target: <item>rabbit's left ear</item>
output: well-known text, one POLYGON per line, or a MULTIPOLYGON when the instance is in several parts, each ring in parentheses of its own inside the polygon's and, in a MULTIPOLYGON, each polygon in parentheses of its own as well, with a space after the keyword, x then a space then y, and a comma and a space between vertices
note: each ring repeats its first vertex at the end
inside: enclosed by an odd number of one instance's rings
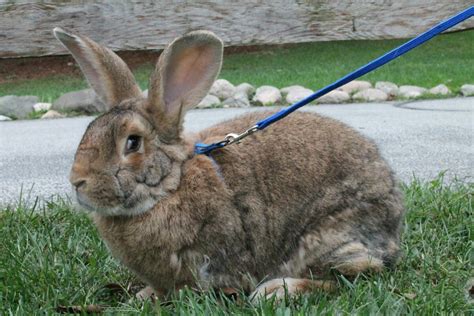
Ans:
MULTIPOLYGON (((148 112, 157 114, 162 119, 157 123, 165 128, 166 138, 175 138, 180 132, 183 118, 187 110, 198 104, 208 92, 219 73, 221 68, 223 51, 223 43, 214 33, 205 31, 194 31, 174 40, 163 52, 159 59, 155 70, 150 80, 148 99, 148 112)), ((151 114, 156 118, 158 116, 151 114)))
POLYGON ((126 99, 141 97, 141 91, 136 82, 133 75, 123 60, 109 49, 100 45, 86 37, 72 34, 60 28, 56 27, 53 31, 55 36, 71 53, 79 65, 89 84, 104 103, 109 109, 126 99))

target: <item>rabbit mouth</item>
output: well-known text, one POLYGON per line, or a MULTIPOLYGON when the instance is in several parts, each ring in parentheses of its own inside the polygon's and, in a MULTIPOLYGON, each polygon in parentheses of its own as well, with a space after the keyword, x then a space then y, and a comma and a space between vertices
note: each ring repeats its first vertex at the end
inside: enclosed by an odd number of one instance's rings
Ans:
POLYGON ((92 205, 92 204, 89 199, 79 192, 76 191, 75 194, 76 200, 80 206, 84 208, 86 211, 93 212, 97 212, 98 210, 98 208, 92 205))
POLYGON ((105 213, 109 213, 109 209, 115 209, 118 207, 114 207, 100 206, 95 203, 92 202, 87 196, 82 193, 76 190, 75 194, 76 200, 80 207, 85 211, 90 212, 105 213))
POLYGON ((109 216, 128 215, 138 215, 146 212, 150 210, 156 203, 155 199, 150 197, 144 199, 129 206, 121 204, 114 206, 102 206, 94 205, 87 196, 79 192, 75 192, 76 201, 85 211, 90 212, 94 212, 99 213, 103 215, 109 216))

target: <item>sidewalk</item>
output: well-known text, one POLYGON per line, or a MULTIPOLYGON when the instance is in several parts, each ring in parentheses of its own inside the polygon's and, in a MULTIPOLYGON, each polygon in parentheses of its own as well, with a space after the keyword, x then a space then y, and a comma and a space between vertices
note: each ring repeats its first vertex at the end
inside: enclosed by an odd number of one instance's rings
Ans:
MULTIPOLYGON (((474 179, 474 97, 422 101, 400 104, 391 103, 306 106, 304 111, 312 111, 344 121, 362 133, 373 139, 379 146, 383 155, 389 162, 401 180, 407 182, 415 176, 423 180, 433 179, 440 171, 448 170, 446 177, 447 181, 455 177, 474 179)), ((23 189, 23 195, 29 192, 32 198, 37 196, 47 198, 54 194, 67 195, 70 191, 68 175, 76 147, 87 125, 94 118, 90 117, 81 117, 53 120, 37 120, 4 122, 0 123, 0 204, 16 201, 23 189)), ((248 109, 228 109, 194 110, 186 116, 185 129, 192 132, 202 129, 215 123, 249 111, 259 111, 265 108, 250 108, 248 109)))

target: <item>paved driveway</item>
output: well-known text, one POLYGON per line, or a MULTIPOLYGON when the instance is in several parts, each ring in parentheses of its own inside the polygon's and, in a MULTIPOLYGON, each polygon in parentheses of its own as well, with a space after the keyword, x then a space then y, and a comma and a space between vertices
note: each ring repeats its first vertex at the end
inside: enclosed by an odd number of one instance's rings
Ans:
MULTIPOLYGON (((448 180, 455 176, 472 179, 474 175, 474 98, 457 98, 444 100, 415 102, 403 104, 364 104, 309 106, 303 110, 312 111, 344 121, 372 139, 380 146, 383 155, 391 164, 399 177, 404 181, 409 181, 415 176, 424 180, 433 179, 440 171, 447 170, 448 180)), ((87 125, 94 118, 88 117, 66 119, 0 122, 0 204, 13 202, 19 198, 20 193, 31 201, 35 197, 47 198, 54 194, 66 195, 71 191, 67 178, 76 147, 87 125)), ((185 128, 189 131, 197 131, 225 119, 231 118, 248 111, 258 111, 262 108, 249 109, 220 109, 191 111, 186 117, 185 128)))

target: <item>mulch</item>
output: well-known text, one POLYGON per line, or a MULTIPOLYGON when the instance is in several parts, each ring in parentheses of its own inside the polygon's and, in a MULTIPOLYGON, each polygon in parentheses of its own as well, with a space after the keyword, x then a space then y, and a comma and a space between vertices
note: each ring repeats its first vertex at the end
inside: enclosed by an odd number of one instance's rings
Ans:
MULTIPOLYGON (((54 75, 59 75, 82 76, 81 72, 78 68, 72 56, 55 56, 33 57, 5 59, 0 59, 0 83, 13 82, 22 80, 35 79, 47 77, 54 75)), ((159 55, 159 52, 153 51, 135 51, 133 52, 119 52, 118 55, 133 69, 145 64, 154 63, 159 55)))
MULTIPOLYGON (((57 75, 67 75, 80 77, 82 75, 73 58, 69 55, 63 56, 26 57, 22 58, 0 59, 0 84, 5 83, 33 79, 37 79, 57 75)), ((124 51, 117 53, 129 66, 133 70, 145 64, 153 64, 157 61, 160 51, 124 51)), ((243 47, 229 47, 225 49, 225 55, 232 54, 259 51, 269 47, 267 46, 247 46, 243 47)))

